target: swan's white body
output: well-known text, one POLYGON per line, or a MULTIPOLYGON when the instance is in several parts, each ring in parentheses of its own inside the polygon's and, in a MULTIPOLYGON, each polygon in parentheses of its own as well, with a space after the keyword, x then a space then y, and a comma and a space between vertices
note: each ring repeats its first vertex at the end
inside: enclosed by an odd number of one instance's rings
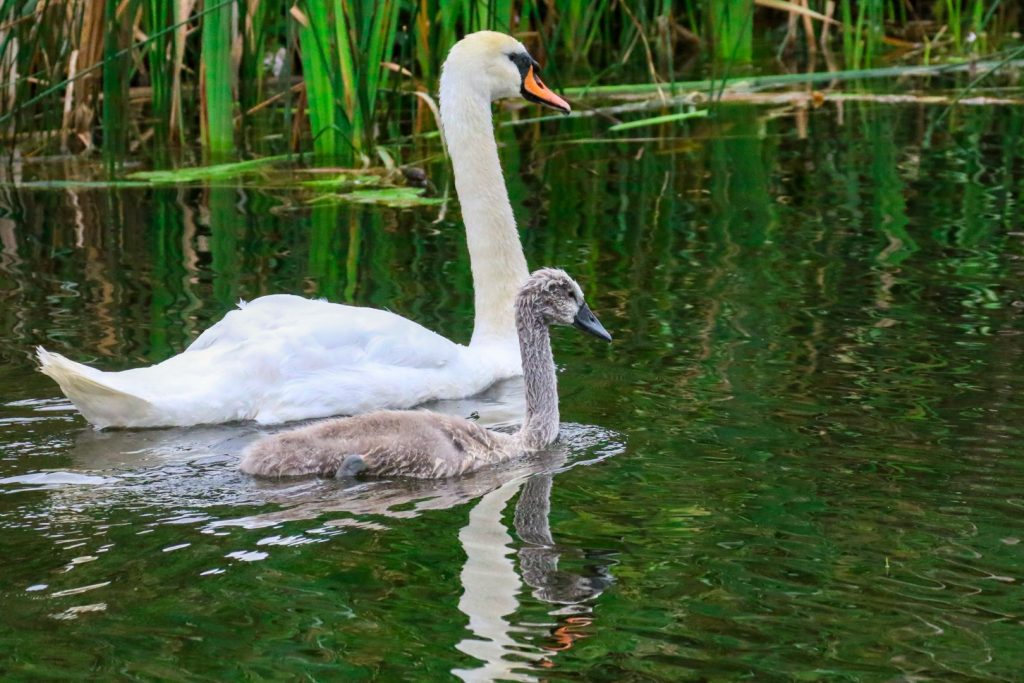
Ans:
POLYGON ((454 399, 480 392, 496 381, 522 373, 513 307, 515 296, 528 273, 499 161, 491 117, 491 101, 518 94, 525 77, 509 59, 510 50, 526 52, 521 43, 501 34, 481 31, 460 41, 448 55, 441 80, 441 116, 466 230, 475 288, 475 327, 469 346, 454 343, 411 321, 384 311, 281 295, 263 296, 227 314, 182 353, 156 365, 119 372, 102 372, 39 348, 40 370, 55 380, 88 421, 99 428, 177 426, 251 419, 265 424, 390 408, 406 408, 434 399, 454 399))
POLYGON ((37 352, 44 372, 57 380, 89 422, 100 428, 112 426, 148 427, 253 420, 266 424, 389 408, 408 408, 432 399, 457 398, 482 391, 497 379, 521 374, 518 347, 499 342, 462 346, 398 315, 376 309, 340 305, 289 295, 264 296, 234 311, 204 333, 186 351, 154 366, 118 372, 102 372, 41 349, 37 352))

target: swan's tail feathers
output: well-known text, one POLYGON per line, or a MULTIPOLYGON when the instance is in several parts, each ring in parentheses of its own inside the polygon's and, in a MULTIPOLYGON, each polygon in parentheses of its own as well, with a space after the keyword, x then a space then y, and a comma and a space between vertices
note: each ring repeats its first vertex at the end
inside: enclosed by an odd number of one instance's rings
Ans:
POLYGON ((132 426, 145 423, 154 412, 154 406, 148 400, 113 387, 104 376, 108 374, 70 360, 59 354, 37 347, 36 352, 40 371, 56 381, 65 395, 70 399, 88 421, 98 428, 113 426, 132 426))

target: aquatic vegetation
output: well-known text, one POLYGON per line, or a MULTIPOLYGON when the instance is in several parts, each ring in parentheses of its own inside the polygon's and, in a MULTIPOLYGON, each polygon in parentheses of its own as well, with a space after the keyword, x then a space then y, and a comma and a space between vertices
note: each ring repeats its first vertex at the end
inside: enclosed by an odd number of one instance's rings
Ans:
MULTIPOLYGON (((232 63, 232 3, 221 1, 209 8, 203 19, 200 66, 200 119, 203 144, 213 158, 222 158, 233 150, 234 127, 233 123, 234 107, 232 63)), ((154 112, 156 103, 154 98, 154 112)))
POLYGON ((170 184, 232 179, 267 167, 291 159, 287 154, 282 156, 266 157, 246 161, 218 164, 214 165, 166 170, 140 171, 131 173, 126 176, 129 180, 147 181, 154 184, 170 184))
POLYGON ((485 28, 518 34, 547 68, 546 78, 558 87, 576 83, 588 94, 607 92, 591 86, 622 82, 637 92, 645 87, 663 99, 692 87, 684 77, 709 74, 717 84, 749 73, 746 65, 760 50, 780 48, 794 55, 832 54, 829 71, 908 67, 996 55, 1010 42, 1021 15, 1017 4, 990 0, 942 0, 928 3, 891 0, 775 0, 587 2, 578 1, 371 0, 129 0, 96 2, 0 0, 0 136, 8 148, 29 155, 104 150, 111 165, 138 151, 150 151, 160 167, 171 165, 168 150, 200 143, 208 162, 231 157, 313 151, 321 164, 374 165, 384 144, 435 129, 431 95, 436 89, 441 59, 462 33, 485 28))
POLYGON ((444 200, 440 198, 424 195, 422 191, 415 188, 405 187, 394 187, 392 188, 383 188, 356 190, 344 193, 337 193, 319 194, 309 202, 313 204, 340 203, 374 204, 396 208, 406 208, 441 204, 444 200))
POLYGON ((708 109, 702 109, 653 117, 616 124, 608 129, 609 132, 614 132, 647 126, 677 122, 697 118, 703 118, 708 116, 708 109))

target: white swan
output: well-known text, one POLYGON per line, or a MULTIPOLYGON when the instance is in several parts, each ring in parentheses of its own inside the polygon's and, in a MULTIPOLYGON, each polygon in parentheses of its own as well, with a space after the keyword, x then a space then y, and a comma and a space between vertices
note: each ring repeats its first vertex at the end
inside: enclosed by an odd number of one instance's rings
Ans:
POLYGON ((542 449, 558 439, 559 415, 556 369, 551 352, 549 325, 572 325, 608 341, 612 339, 585 303, 581 289, 563 270, 541 269, 528 278, 516 298, 515 313, 527 401, 526 419, 519 431, 512 435, 490 431, 471 421, 459 417, 425 411, 379 411, 353 417, 333 419, 266 437, 245 450, 239 468, 246 473, 267 477, 314 475, 325 476, 352 476, 360 474, 428 479, 456 476, 542 449))
POLYGON ((381 310, 341 305, 289 295, 269 295, 241 305, 205 332, 182 353, 156 365, 119 372, 101 372, 39 347, 37 353, 41 372, 53 378, 86 419, 98 428, 180 426, 252 419, 264 424, 389 408, 407 408, 429 400, 458 398, 478 393, 497 380, 521 373, 512 306, 516 292, 528 273, 499 162, 491 115, 491 101, 518 95, 568 113, 570 105, 545 87, 537 74, 538 66, 519 41, 497 32, 478 32, 465 37, 452 48, 443 67, 440 92, 441 117, 465 224, 475 289, 475 326, 469 346, 456 344, 403 317, 381 310))

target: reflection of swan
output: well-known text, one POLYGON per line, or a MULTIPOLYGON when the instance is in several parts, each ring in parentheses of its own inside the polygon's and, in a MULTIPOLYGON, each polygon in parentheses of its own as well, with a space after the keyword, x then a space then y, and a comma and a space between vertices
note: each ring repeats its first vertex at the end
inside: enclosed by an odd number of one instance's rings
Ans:
POLYGON ((520 429, 511 435, 489 430, 464 418, 423 411, 382 411, 326 421, 263 438, 247 449, 239 466, 243 472, 270 478, 307 475, 330 476, 353 476, 360 473, 381 476, 398 475, 423 479, 442 478, 464 474, 540 450, 557 439, 559 431, 557 375, 550 344, 550 326, 572 325, 610 342, 611 337, 586 305, 581 289, 563 270, 541 269, 532 274, 520 289, 516 299, 516 319, 527 399, 526 419, 520 429))
POLYGON ((533 680, 515 672, 524 667, 524 662, 506 659, 510 655, 533 662, 545 657, 541 651, 524 649, 512 636, 513 627, 506 618, 520 607, 517 597, 521 586, 512 561, 509 557, 511 540, 502 521, 502 513, 508 501, 522 485, 522 480, 514 480, 484 496, 470 513, 468 523, 460 532, 459 539, 467 557, 460 576, 463 590, 458 609, 468 617, 468 628, 475 637, 465 638, 456 645, 457 649, 483 662, 483 666, 475 669, 455 669, 452 673, 466 681, 517 680, 533 680))
POLYGON ((553 540, 549 525, 550 497, 553 478, 552 473, 543 473, 532 477, 526 483, 516 508, 514 523, 517 534, 524 544, 518 554, 520 570, 524 581, 533 588, 533 596, 545 602, 569 605, 574 605, 599 595, 614 580, 603 566, 592 576, 584 576, 559 570, 558 565, 562 553, 553 540))
POLYGON ((264 424, 341 414, 355 414, 383 408, 406 408, 434 399, 456 398, 477 393, 497 380, 521 373, 512 307, 516 291, 528 274, 501 170, 491 119, 491 101, 519 95, 566 112, 570 106, 541 83, 536 64, 519 41, 499 33, 481 32, 468 36, 453 47, 443 69, 441 84, 441 115, 465 224, 475 289, 475 326, 469 346, 458 345, 398 315, 374 309, 345 306, 288 295, 263 296, 232 312, 200 336, 186 351, 154 366, 118 372, 101 372, 39 348, 41 370, 52 378, 94 426, 146 427, 216 423, 252 419, 264 424))
POLYGON ((512 539, 507 532, 503 520, 503 511, 508 501, 522 488, 515 512, 515 526, 517 534, 524 545, 517 553, 523 581, 535 589, 532 595, 539 600, 560 605, 558 615, 565 615, 579 623, 589 608, 582 604, 599 596, 613 580, 607 566, 600 566, 593 576, 582 576, 558 571, 557 566, 561 551, 554 545, 549 526, 550 496, 553 474, 548 471, 524 479, 516 479, 485 495, 470 512, 469 521, 458 536, 467 557, 461 576, 464 591, 458 607, 469 619, 468 627, 475 637, 462 639, 457 645, 457 649, 482 661, 484 665, 473 669, 455 669, 452 673, 466 681, 517 680, 536 680, 522 671, 535 667, 528 662, 540 662, 552 656, 553 651, 571 646, 571 638, 559 637, 559 646, 540 649, 520 643, 513 635, 525 628, 511 624, 508 618, 518 609, 522 585, 510 555, 512 539))
MULTIPOLYGON (((467 557, 461 576, 465 592, 458 604, 468 621, 469 631, 459 648, 480 660, 480 667, 454 672, 466 679, 487 679, 487 672, 519 671, 515 676, 527 676, 579 636, 574 626, 591 618, 589 604, 609 585, 611 560, 601 557, 589 559, 577 575, 557 569, 561 558, 593 557, 583 549, 554 544, 548 521, 552 477, 564 471, 596 463, 623 452, 617 435, 595 427, 564 423, 561 442, 532 458, 445 481, 376 481, 352 485, 330 480, 259 482, 240 475, 235 468, 240 449, 260 431, 253 424, 140 432, 100 432, 84 429, 75 434, 76 443, 67 454, 74 468, 64 472, 40 472, 0 481, 0 491, 47 488, 45 507, 35 513, 49 536, 59 524, 92 527, 130 509, 140 525, 182 524, 181 541, 191 541, 195 532, 255 539, 261 553, 291 552, 282 546, 324 541, 339 533, 381 533, 405 519, 472 503, 468 525, 458 533, 467 557), (524 623, 516 616, 525 598, 534 599, 553 604, 548 624, 524 623), (517 495, 514 535, 507 527, 506 506, 517 495)), ((460 407, 486 414, 511 410, 493 395, 482 405, 464 404, 460 407)), ((513 383, 510 400, 519 400, 513 383)), ((233 571, 229 564, 216 571, 233 571)))

